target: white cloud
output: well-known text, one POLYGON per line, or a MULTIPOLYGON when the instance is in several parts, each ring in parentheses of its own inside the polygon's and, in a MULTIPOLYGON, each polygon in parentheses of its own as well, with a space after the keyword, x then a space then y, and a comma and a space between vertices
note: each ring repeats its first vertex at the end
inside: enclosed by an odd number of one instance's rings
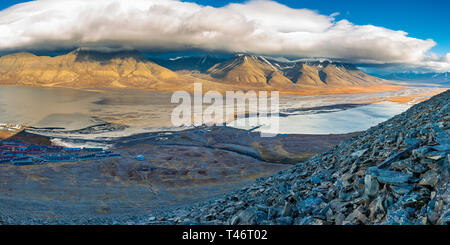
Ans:
POLYGON ((334 18, 338 13, 327 16, 308 9, 294 9, 272 1, 252 1, 242 4, 232 4, 219 8, 172 0, 39 0, 17 5, 0 12, 0 50, 29 49, 52 49, 71 48, 81 46, 118 46, 131 47, 144 50, 156 49, 179 50, 195 48, 212 51, 245 52, 271 55, 316 56, 341 58, 354 62, 377 63, 400 63, 431 66, 439 70, 449 69, 449 57, 434 59, 427 56, 427 52, 436 44, 432 39, 425 40, 409 37, 407 33, 370 25, 355 25, 346 20, 336 22, 334 18))

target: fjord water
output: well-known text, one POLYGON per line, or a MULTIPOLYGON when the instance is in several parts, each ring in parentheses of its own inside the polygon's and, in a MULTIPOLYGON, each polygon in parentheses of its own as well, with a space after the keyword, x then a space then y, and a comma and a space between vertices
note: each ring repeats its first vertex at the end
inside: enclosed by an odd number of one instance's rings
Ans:
POLYGON ((128 90, 81 90, 61 88, 29 87, 15 86, 2 86, 0 89, 0 122, 9 123, 21 124, 38 128, 51 128, 69 130, 76 130, 104 123, 110 123, 126 125, 145 128, 146 127, 163 127, 170 126, 170 114, 172 110, 176 105, 170 103, 170 94, 162 92, 154 92, 126 89, 128 90))
MULTIPOLYGON (((266 124, 256 130, 264 133, 287 134, 343 134, 352 132, 363 131, 382 122, 387 120, 392 117, 403 112, 409 108, 409 105, 390 102, 379 102, 381 103, 359 106, 351 109, 330 111, 326 113, 316 113, 295 115, 291 115, 277 118, 279 122, 279 129, 274 131, 274 127, 269 124, 266 124)), ((239 125, 239 121, 237 120, 230 123, 230 126, 239 125)), ((243 126, 242 129, 250 129, 252 126, 243 126)), ((242 120, 246 119, 238 119, 242 120)))
MULTIPOLYGON (((11 123, 47 129, 48 136, 52 136, 53 130, 74 131, 96 125, 108 123, 127 126, 97 132, 93 130, 79 134, 73 131, 72 136, 84 138, 113 137, 129 135, 142 132, 168 130, 177 130, 172 125, 170 118, 172 110, 178 105, 170 103, 171 93, 127 89, 123 90, 106 89, 98 90, 81 90, 61 88, 31 87, 19 86, 1 86, 0 91, 0 123, 11 123)), ((280 129, 278 133, 325 134, 347 133, 364 130, 406 110, 411 105, 388 102, 367 105, 363 104, 374 99, 398 95, 400 93, 411 93, 415 91, 409 90, 405 91, 344 95, 296 96, 280 96, 280 111, 285 114, 280 119, 280 129), (319 112, 316 108, 328 106, 326 110, 322 109, 319 112), (347 106, 351 104, 355 106, 347 106)), ((260 130, 264 130, 263 126, 260 130)))

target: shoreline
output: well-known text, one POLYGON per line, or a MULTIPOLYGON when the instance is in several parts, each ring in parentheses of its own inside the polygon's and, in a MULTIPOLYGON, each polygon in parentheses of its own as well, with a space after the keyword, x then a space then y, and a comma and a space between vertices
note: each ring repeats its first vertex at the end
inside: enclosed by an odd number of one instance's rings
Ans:
MULTIPOLYGON (((262 89, 259 91, 279 91, 281 96, 290 96, 294 95, 301 96, 324 95, 351 94, 368 93, 392 91, 396 91, 410 87, 406 85, 387 85, 363 86, 333 87, 319 88, 299 88, 300 90, 293 90, 289 89, 283 90, 276 90, 262 87, 257 89, 262 89), (308 91, 301 91, 301 90, 310 90, 308 91)), ((23 87, 46 88, 58 88, 79 90, 84 91, 101 93, 107 90, 131 90, 168 93, 180 91, 174 88, 170 89, 135 88, 133 87, 110 87, 98 88, 84 87, 62 86, 51 86, 42 85, 42 86, 27 84, 0 84, 0 87, 4 86, 13 87, 23 87)), ((193 88, 191 88, 192 83, 185 88, 188 93, 193 94, 193 88)), ((232 87, 228 87, 234 91, 249 91, 249 89, 244 87, 244 89, 235 89, 232 87)), ((217 92, 224 94, 226 90, 223 88, 219 88, 217 92)), ((202 94, 206 93, 209 91, 216 91, 211 89, 203 89, 202 94)), ((233 85, 225 83, 225 87, 233 85)))
MULTIPOLYGON (((450 88, 434 87, 418 87, 413 84, 404 84, 395 83, 391 84, 387 84, 378 86, 369 86, 341 87, 337 88, 331 87, 323 89, 319 88, 312 88, 308 91, 282 90, 260 90, 263 91, 278 91, 281 98, 282 97, 287 97, 292 96, 301 97, 312 96, 335 95, 372 94, 370 93, 391 92, 395 92, 410 88, 417 88, 422 89, 427 88, 433 91, 431 91, 410 95, 400 95, 384 98, 374 99, 370 101, 361 101, 361 104, 366 103, 377 103, 383 101, 388 101, 400 103, 408 103, 419 97, 426 97, 417 102, 417 103, 421 102, 433 96, 448 90, 450 88)), ((166 89, 168 90, 161 89, 139 88, 117 88, 113 87, 109 88, 108 87, 102 88, 81 88, 65 86, 43 86, 29 85, 25 84, 21 85, 0 84, 0 87, 23 87, 38 88, 61 89, 66 89, 89 92, 96 93, 106 93, 110 91, 118 92, 123 91, 151 92, 168 94, 180 90, 172 89, 166 89)), ((210 89, 202 89, 202 96, 209 91, 215 91, 210 89)), ((189 94, 193 95, 193 88, 186 88, 186 90, 189 94)), ((221 89, 216 91, 223 95, 225 95, 225 90, 221 89)), ((250 90, 247 89, 241 89, 239 90, 235 89, 231 91, 241 91, 245 92, 250 90)), ((306 90, 310 88, 303 88, 306 90)))

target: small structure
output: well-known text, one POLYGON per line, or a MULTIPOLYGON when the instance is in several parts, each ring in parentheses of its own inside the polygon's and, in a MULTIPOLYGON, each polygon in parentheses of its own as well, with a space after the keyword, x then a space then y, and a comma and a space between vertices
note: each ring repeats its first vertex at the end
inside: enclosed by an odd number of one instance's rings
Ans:
POLYGON ((144 161, 145 159, 146 158, 142 155, 139 155, 135 158, 140 161, 144 161))
POLYGON ((11 162, 10 161, 10 159, 6 158, 0 158, 0 164, 7 163, 11 162))
POLYGON ((104 150, 101 148, 83 148, 83 151, 90 152, 100 152, 104 150))
POLYGON ((15 159, 10 162, 14 165, 33 165, 34 163, 34 161, 30 158, 24 158, 22 159, 15 159))
POLYGON ((120 156, 121 155, 110 150, 105 150, 102 148, 67 148, 60 146, 53 146, 30 144, 26 144, 16 141, 0 141, 0 163, 10 163, 16 165, 20 165, 41 164, 49 162, 74 162, 120 156))

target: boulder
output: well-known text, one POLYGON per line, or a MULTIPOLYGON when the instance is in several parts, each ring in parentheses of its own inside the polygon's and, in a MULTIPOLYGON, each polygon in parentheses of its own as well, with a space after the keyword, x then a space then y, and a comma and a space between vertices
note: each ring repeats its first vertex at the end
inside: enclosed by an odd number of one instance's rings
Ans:
POLYGON ((256 209, 252 207, 250 207, 242 211, 237 215, 233 217, 230 221, 231 226, 232 225, 256 225, 260 224, 265 220, 267 220, 267 214, 256 209))
POLYGON ((292 216, 294 213, 295 209, 295 205, 294 205, 290 202, 286 201, 281 216, 285 217, 288 216, 292 216))
POLYGON ((377 195, 379 188, 379 184, 377 180, 374 176, 368 175, 366 175, 364 179, 365 188, 364 190, 364 194, 370 197, 373 197, 377 195))
POLYGON ((426 153, 428 153, 431 149, 431 147, 425 146, 426 147, 421 147, 413 150, 412 153, 413 157, 420 159, 420 158, 424 158, 426 153))
POLYGON ((386 170, 379 169, 375 167, 372 167, 367 170, 366 175, 368 175, 374 177, 381 183, 395 185, 403 185, 407 183, 413 176, 413 174, 394 171, 386 170))
POLYGON ((423 175, 418 185, 434 187, 438 182, 440 177, 436 170, 430 170, 424 174, 423 175))
POLYGON ((403 195, 407 194, 413 190, 414 186, 412 185, 407 185, 395 186, 394 185, 390 186, 390 188, 392 191, 398 195, 403 195))
POLYGON ((370 149, 366 148, 355 152, 350 155, 353 157, 357 157, 359 158, 370 149))

